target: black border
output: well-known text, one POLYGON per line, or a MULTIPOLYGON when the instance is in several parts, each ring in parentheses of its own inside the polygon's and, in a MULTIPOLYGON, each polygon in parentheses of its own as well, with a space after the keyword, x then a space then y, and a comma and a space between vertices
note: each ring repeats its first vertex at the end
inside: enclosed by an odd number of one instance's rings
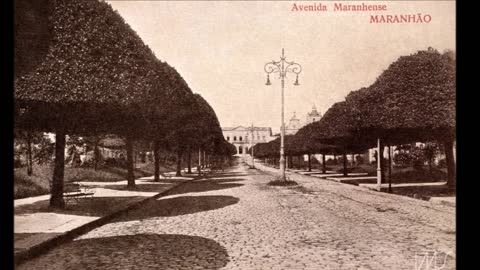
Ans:
POLYGON ((13 211, 14 207, 13 192, 13 101, 13 67, 14 57, 13 28, 14 24, 13 13, 13 1, 1 1, 2 21, 1 25, 3 26, 2 37, 2 50, 4 54, 4 58, 1 62, 4 67, 1 72, 2 76, 2 95, 1 99, 2 119, 2 128, 0 141, 1 143, 1 163, 2 168, 1 187, 1 193, 0 197, 2 201, 0 205, 2 214, 1 223, 1 234, 0 239, 2 247, 2 269, 14 269, 13 259, 14 249, 14 216, 13 211))

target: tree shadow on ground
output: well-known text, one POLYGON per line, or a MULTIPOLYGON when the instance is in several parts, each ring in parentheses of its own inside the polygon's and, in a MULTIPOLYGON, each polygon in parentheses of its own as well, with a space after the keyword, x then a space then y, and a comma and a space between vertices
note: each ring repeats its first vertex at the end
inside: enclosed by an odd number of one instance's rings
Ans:
POLYGON ((195 182, 209 181, 219 183, 236 182, 244 181, 247 179, 243 178, 234 178, 216 177, 217 176, 205 179, 197 180, 195 182))
POLYGON ((171 186, 173 186, 169 183, 163 183, 163 184, 159 182, 159 184, 137 184, 136 183, 135 188, 129 188, 126 184, 116 185, 93 185, 88 187, 95 188, 99 188, 115 190, 122 191, 143 192, 154 192, 158 193, 162 191, 171 186))
POLYGON ((144 183, 177 183, 182 182, 190 180, 189 179, 183 178, 184 179, 166 178, 162 178, 158 180, 160 181, 156 181, 152 178, 153 179, 146 179, 140 180, 144 183))
POLYGON ((157 217, 169 217, 190 214, 218 209, 235 204, 239 202, 239 198, 228 196, 182 196, 180 197, 161 199, 148 202, 145 206, 140 209, 131 210, 115 220, 118 221, 127 221, 138 220, 157 217))
POLYGON ((61 249, 55 249, 43 256, 23 264, 19 269, 100 269, 220 269, 226 266, 230 259, 225 247, 211 239, 195 236, 172 234, 161 235, 155 234, 137 234, 98 238, 90 238, 77 240, 64 245, 61 249))
POLYGON ((245 179, 223 179, 221 180, 209 179, 207 180, 194 181, 184 185, 180 186, 171 190, 166 193, 166 195, 173 195, 189 193, 205 192, 226 189, 233 188, 243 186, 243 184, 233 183, 227 183, 233 181, 242 181, 245 179))
POLYGON ((127 197, 124 196, 120 197, 103 197, 81 198, 77 200, 67 200, 65 209, 53 209, 49 207, 49 200, 38 201, 32 204, 28 204, 15 207, 14 212, 15 215, 22 215, 38 213, 50 213, 85 216, 98 216, 96 217, 104 216, 122 208, 131 203, 145 199, 143 196, 135 196, 127 197))
POLYGON ((214 173, 214 177, 234 177, 247 176, 247 174, 246 174, 242 172, 242 173, 226 172, 224 173, 214 173))
POLYGON ((56 237, 62 234, 58 232, 54 233, 42 232, 37 232, 33 233, 14 233, 14 251, 15 253, 25 251, 25 250, 33 245, 39 244, 45 241, 56 237))

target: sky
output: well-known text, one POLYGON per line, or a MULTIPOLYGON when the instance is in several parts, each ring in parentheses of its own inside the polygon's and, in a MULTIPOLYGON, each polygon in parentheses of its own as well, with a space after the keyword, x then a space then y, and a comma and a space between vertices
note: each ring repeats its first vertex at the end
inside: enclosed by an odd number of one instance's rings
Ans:
POLYGON ((278 76, 271 76, 272 85, 266 86, 265 63, 279 60, 284 47, 286 60, 298 62, 303 69, 299 76, 299 86, 294 86, 295 76, 288 74, 285 85, 285 120, 287 124, 294 112, 302 122, 314 104, 322 114, 336 102, 342 101, 349 92, 371 85, 380 74, 399 57, 432 47, 442 52, 447 49, 455 50, 455 1, 362 1, 367 4, 387 4, 387 11, 345 12, 333 11, 334 3, 361 4, 361 1, 231 1, 161 1, 115 0, 108 1, 154 52, 157 57, 175 67, 189 85, 193 92, 201 94, 214 109, 222 127, 251 125, 269 127, 278 132, 281 122, 281 85, 278 76), (394 23, 390 24, 370 23, 370 15, 417 15, 419 14, 431 16, 430 23, 394 23), (329 10, 314 12, 296 12, 291 10, 294 4, 323 4, 329 10))

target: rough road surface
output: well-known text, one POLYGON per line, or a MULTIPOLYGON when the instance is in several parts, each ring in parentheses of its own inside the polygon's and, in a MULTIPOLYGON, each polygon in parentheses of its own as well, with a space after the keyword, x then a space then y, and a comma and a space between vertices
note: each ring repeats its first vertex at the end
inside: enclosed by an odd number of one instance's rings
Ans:
POLYGON ((370 191, 357 187, 300 175, 290 176, 301 185, 297 187, 272 187, 265 185, 275 177, 257 170, 252 170, 243 165, 237 165, 232 169, 205 179, 189 183, 173 191, 167 196, 152 202, 47 253, 21 265, 16 269, 383 269, 434 269, 433 263, 446 269, 455 269, 455 208, 388 194, 370 191))

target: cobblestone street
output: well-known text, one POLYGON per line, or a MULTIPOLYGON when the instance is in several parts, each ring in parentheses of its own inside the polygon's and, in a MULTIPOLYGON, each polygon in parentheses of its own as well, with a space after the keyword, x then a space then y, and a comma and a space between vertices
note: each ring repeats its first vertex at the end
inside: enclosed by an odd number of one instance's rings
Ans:
POLYGON ((265 185, 275 177, 268 172, 249 169, 244 165, 237 165, 231 169, 204 179, 191 182, 171 191, 168 195, 150 203, 49 252, 19 266, 18 269, 383 269, 415 269, 415 262, 422 259, 419 255, 427 251, 436 252, 438 265, 446 258, 446 269, 455 269, 455 208, 400 196, 371 191, 358 187, 291 173, 290 178, 300 183, 298 187, 273 187, 265 185))

